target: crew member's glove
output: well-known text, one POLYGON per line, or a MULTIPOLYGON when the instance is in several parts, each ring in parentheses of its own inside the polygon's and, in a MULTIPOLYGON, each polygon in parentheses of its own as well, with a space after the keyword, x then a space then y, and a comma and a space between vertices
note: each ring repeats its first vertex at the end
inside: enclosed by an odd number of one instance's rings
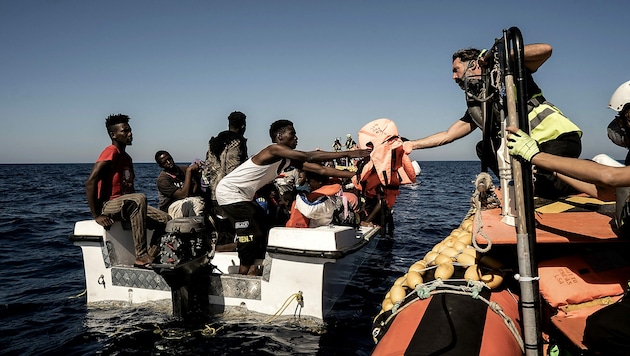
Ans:
POLYGON ((509 153, 514 156, 519 156, 526 160, 531 162, 531 160, 534 156, 540 152, 537 142, 523 131, 519 130, 515 133, 511 133, 508 137, 508 143, 509 153))

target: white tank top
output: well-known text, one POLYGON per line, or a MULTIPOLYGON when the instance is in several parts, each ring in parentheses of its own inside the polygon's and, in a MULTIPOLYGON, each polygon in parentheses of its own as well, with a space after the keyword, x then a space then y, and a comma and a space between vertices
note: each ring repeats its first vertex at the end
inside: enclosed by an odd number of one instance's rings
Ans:
POLYGON ((225 205, 245 201, 252 201, 257 191, 267 184, 272 182, 282 171, 290 166, 292 160, 286 159, 282 159, 277 162, 267 165, 257 165, 250 158, 224 177, 217 186, 216 191, 216 198, 219 205, 225 205))

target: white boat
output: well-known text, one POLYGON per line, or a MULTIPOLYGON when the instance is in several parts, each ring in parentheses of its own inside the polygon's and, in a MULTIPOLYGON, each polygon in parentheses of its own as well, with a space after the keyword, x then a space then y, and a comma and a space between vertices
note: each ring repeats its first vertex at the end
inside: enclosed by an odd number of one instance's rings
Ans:
MULTIPOLYGON (((274 227, 270 232, 266 257, 262 263, 262 276, 247 276, 238 274, 239 259, 236 252, 217 252, 213 250, 188 261, 169 253, 169 248, 162 246, 161 258, 162 264, 153 265, 153 270, 133 267, 135 259, 131 231, 118 222, 106 230, 93 220, 76 222, 71 241, 82 249, 86 282, 87 304, 104 301, 118 301, 133 304, 166 299, 173 299, 173 312, 177 317, 185 308, 184 313, 198 313, 188 305, 190 297, 204 300, 195 302, 210 313, 218 313, 230 306, 240 306, 256 312, 272 315, 300 315, 323 319, 331 309, 362 262, 375 249, 378 227, 325 226, 316 228, 296 228, 274 227), (182 305, 174 303, 180 296, 185 298, 182 305)), ((167 226, 167 233, 183 231, 183 235, 195 235, 204 223, 197 218, 173 219, 167 226)), ((182 248, 194 255, 194 244, 182 248)), ((149 230, 148 238, 154 233, 149 230)))

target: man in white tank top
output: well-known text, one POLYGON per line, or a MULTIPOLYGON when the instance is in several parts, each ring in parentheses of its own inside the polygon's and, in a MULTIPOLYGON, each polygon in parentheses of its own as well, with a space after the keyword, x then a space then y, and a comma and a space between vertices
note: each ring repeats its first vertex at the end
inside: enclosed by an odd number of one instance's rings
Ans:
POLYGON ((254 263, 255 259, 263 259, 265 255, 269 228, 264 211, 254 200, 256 192, 265 185, 272 182, 284 169, 290 166, 323 175, 344 178, 351 178, 355 173, 322 166, 318 163, 334 160, 342 157, 355 158, 369 156, 370 150, 364 149, 339 152, 313 151, 308 152, 296 150, 298 139, 293 123, 288 120, 278 120, 270 125, 269 133, 273 143, 260 151, 223 178, 219 183, 216 189, 216 199, 223 212, 234 226, 236 232, 237 248, 240 261, 239 274, 258 275, 260 271, 254 263))

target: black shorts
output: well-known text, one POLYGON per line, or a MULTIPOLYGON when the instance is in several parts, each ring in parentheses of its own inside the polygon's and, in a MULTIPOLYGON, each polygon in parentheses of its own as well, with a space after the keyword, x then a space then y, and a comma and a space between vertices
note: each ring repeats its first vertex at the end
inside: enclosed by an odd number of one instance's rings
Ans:
POLYGON ((241 265, 252 265, 256 259, 264 259, 266 251, 269 230, 270 228, 267 222, 267 217, 263 209, 256 202, 238 202, 220 207, 233 225, 236 233, 237 249, 241 265))

